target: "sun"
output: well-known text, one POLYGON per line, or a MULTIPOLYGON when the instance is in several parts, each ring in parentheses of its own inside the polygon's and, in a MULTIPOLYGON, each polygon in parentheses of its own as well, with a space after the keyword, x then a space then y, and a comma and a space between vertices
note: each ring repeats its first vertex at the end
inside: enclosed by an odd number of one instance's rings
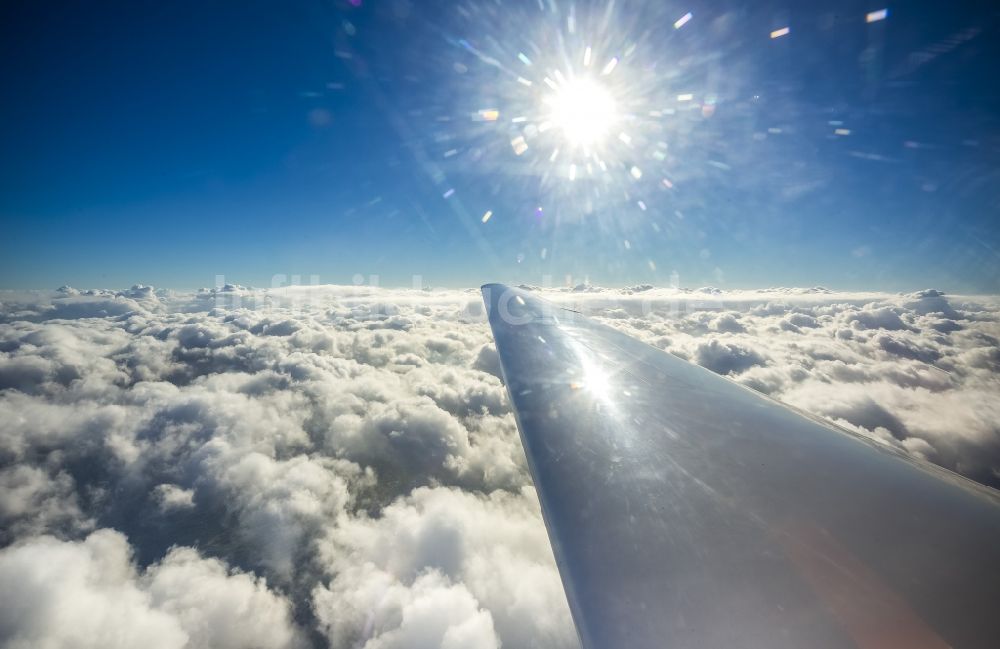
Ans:
POLYGON ((588 78, 573 78, 556 85, 553 93, 545 99, 549 112, 546 121, 553 127, 560 131, 567 144, 588 149, 594 148, 606 137, 618 119, 616 102, 610 90, 598 81, 588 78))

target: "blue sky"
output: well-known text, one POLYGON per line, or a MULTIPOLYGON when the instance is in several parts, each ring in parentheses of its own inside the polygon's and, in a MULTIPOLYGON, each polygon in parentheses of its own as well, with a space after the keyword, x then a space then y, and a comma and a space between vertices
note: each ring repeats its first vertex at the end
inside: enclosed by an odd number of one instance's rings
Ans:
POLYGON ((998 15, 988 4, 915 2, 741 3, 649 3, 621 0, 607 13, 605 3, 568 2, 393 2, 209 3, 5 3, 1 11, 4 103, 0 107, 0 288, 119 287, 139 282, 178 288, 210 287, 218 274, 244 285, 269 286, 276 275, 338 284, 376 275, 384 286, 408 286, 414 274, 430 285, 471 286, 488 281, 642 283, 735 287, 822 285, 840 289, 909 290, 931 286, 954 292, 1000 292, 1000 111, 998 15), (557 72, 605 84, 616 105, 614 120, 593 153, 573 148, 549 116, 551 93, 543 81, 557 72), (889 16, 869 24, 865 14, 885 7, 889 16))

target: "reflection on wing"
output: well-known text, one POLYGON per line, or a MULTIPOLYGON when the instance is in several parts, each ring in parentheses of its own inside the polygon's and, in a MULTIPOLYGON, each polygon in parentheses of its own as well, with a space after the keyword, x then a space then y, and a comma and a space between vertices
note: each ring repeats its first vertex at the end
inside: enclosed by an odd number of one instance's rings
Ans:
POLYGON ((945 470, 910 460, 856 436, 803 415, 721 377, 520 290, 494 284, 482 287, 504 375, 574 620, 585 648, 636 647, 994 647, 1000 635, 1000 496, 945 470))

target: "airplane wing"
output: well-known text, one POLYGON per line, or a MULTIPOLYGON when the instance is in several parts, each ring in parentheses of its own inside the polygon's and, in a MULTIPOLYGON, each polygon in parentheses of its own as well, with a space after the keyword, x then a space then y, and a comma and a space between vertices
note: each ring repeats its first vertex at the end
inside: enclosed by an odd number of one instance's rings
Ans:
POLYGON ((790 409, 747 388, 518 289, 490 283, 482 288, 503 372, 554 553, 581 642, 586 649, 675 647, 722 648, 964 648, 1000 646, 1000 497, 997 492, 790 409))

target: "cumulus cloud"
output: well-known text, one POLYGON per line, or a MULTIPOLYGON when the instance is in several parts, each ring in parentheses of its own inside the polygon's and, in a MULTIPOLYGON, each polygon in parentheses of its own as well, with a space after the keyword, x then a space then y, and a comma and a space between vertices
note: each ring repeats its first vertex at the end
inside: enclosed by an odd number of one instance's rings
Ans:
POLYGON ((435 571, 425 572, 407 586, 394 581, 390 577, 365 565, 361 574, 352 574, 363 588, 347 593, 318 588, 314 593, 320 626, 327 634, 332 645, 348 646, 348 639, 357 638, 356 642, 369 649, 408 649, 412 648, 471 649, 496 649, 501 645, 495 631, 491 614, 482 608, 464 585, 453 583, 435 571), (349 626, 352 621, 362 628, 345 632, 342 627, 349 626))
MULTIPOLYGON (((0 581, 25 585, 0 603, 0 643, 10 646, 93 646, 573 647, 577 642, 525 462, 478 291, 395 291, 361 287, 299 287, 262 291, 235 285, 185 295, 138 285, 124 291, 60 289, 51 293, 4 293, 0 310, 0 581)), ((666 351, 913 455, 941 464, 987 484, 1000 485, 1000 300, 947 295, 933 289, 905 295, 834 292, 824 288, 747 291, 664 289, 646 285, 619 290, 584 285, 543 294, 666 351)))
POLYGON ((9 542, 20 537, 46 532, 57 532, 67 535, 88 530, 93 526, 93 521, 81 511, 73 480, 64 470, 53 475, 44 468, 22 464, 5 467, 0 473, 0 541, 9 542))
POLYGON ((302 647, 301 632, 293 625, 289 601, 270 590, 264 580, 228 568, 222 561, 203 558, 192 548, 174 548, 159 562, 139 571, 132 560, 129 544, 122 534, 102 528, 80 541, 60 541, 47 536, 29 538, 0 551, 0 583, 18 586, 0 593, 0 635, 8 647, 147 647, 151 649, 190 647, 302 647))
POLYGON ((750 348, 714 339, 703 343, 699 343, 695 357, 698 364, 720 374, 737 374, 757 365, 763 365, 767 363, 760 354, 750 348))
POLYGON ((863 330, 871 329, 878 330, 906 330, 908 326, 896 311, 888 307, 872 308, 870 304, 863 308, 852 312, 845 316, 844 321, 853 325, 856 329, 863 330))
POLYGON ((166 511, 177 509, 184 509, 194 507, 194 490, 190 489, 184 489, 176 485, 170 484, 161 484, 154 488, 152 494, 154 499, 158 502, 161 509, 166 511))
POLYGON ((409 590, 421 591, 421 598, 436 597, 459 606, 434 624, 434 641, 409 643, 404 646, 438 646, 454 626, 457 634, 471 625, 478 630, 474 647, 495 647, 494 633, 508 645, 522 647, 575 647, 575 636, 559 578, 551 568, 553 559, 543 526, 539 525, 538 501, 529 487, 516 492, 494 491, 489 496, 446 487, 422 488, 386 508, 378 518, 360 517, 331 530, 323 545, 323 554, 333 579, 313 592, 314 605, 333 645, 340 646, 349 641, 374 647, 397 646, 395 637, 412 635, 398 609, 409 604, 413 594, 400 595, 409 590), (480 606, 490 613, 483 617, 480 606))

